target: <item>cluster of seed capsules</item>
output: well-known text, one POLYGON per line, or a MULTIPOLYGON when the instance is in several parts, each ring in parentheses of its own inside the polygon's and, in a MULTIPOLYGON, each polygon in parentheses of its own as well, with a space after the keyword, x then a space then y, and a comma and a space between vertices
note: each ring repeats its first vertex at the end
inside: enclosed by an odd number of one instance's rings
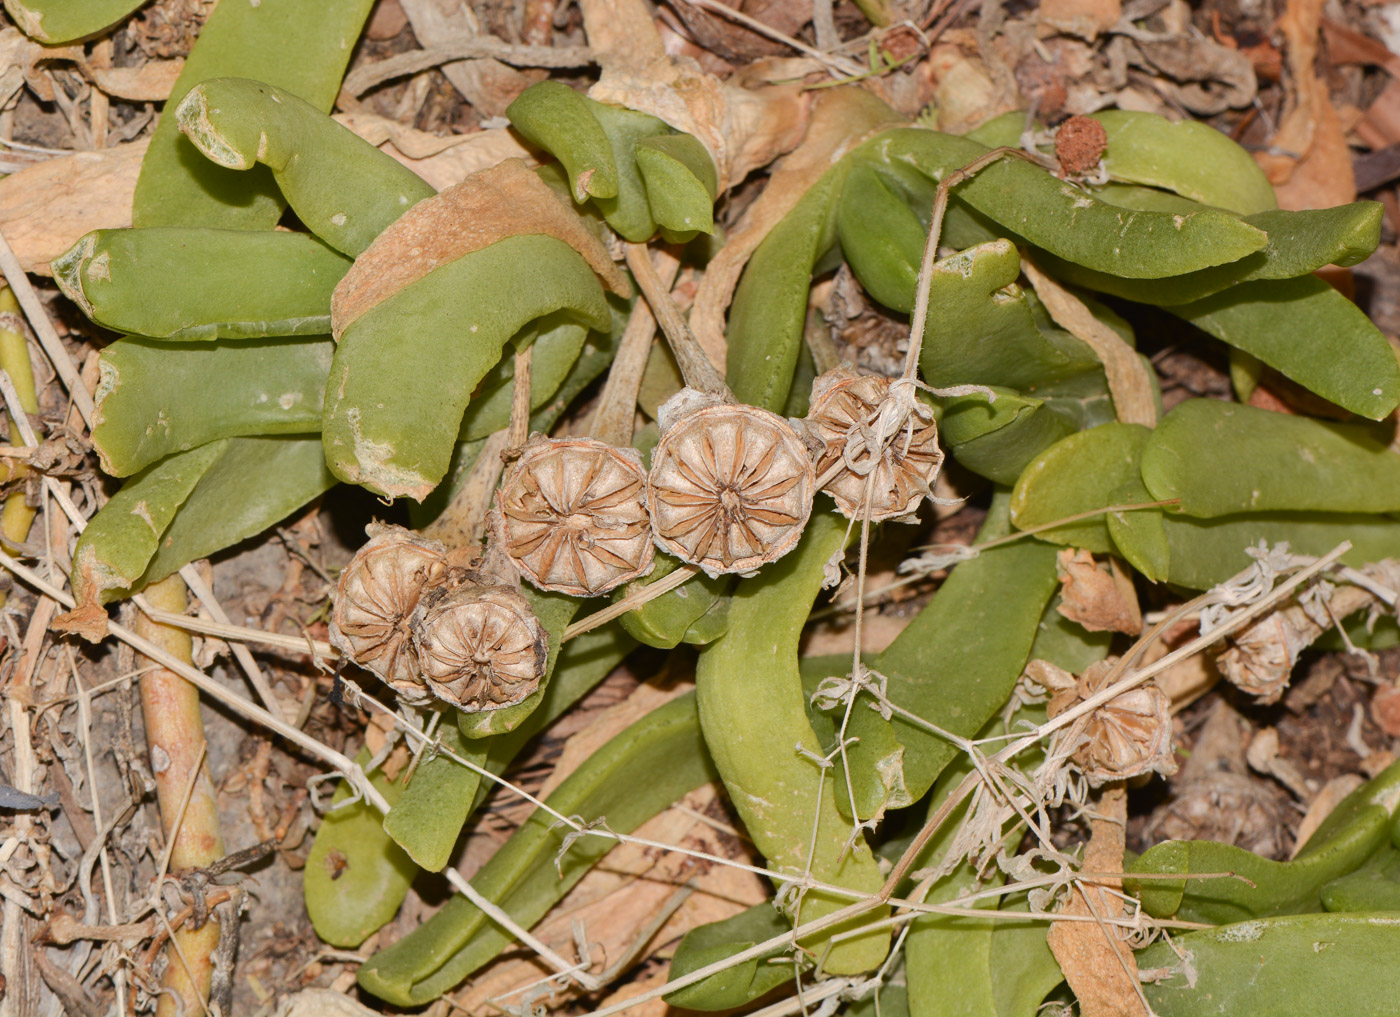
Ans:
POLYGON ((399 527, 380 526, 340 575, 330 629, 332 644, 394 688, 403 702, 421 704, 434 697, 470 713, 518 704, 536 690, 546 668, 548 644, 519 586, 520 577, 540 589, 588 599, 650 573, 657 548, 712 575, 753 572, 788 553, 802 536, 820 486, 846 517, 878 521, 910 516, 929 491, 943 461, 932 412, 918 402, 890 441, 881 440, 878 423, 890 397, 891 379, 840 367, 815 379, 808 417, 791 421, 772 412, 684 389, 660 408, 660 437, 647 471, 638 452, 590 438, 534 436, 518 450, 498 491, 487 553, 478 561, 476 549, 450 549, 399 527))

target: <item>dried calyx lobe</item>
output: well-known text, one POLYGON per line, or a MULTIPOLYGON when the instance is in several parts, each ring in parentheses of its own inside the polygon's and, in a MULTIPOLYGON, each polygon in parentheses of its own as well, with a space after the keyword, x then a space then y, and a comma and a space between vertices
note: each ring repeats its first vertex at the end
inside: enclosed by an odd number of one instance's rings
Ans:
POLYGON ((336 588, 329 635, 334 647, 390 685, 403 702, 419 706, 434 697, 466 712, 494 710, 519 703, 537 689, 547 662, 547 639, 527 603, 505 570, 396 526, 373 524, 367 529, 370 539, 343 570, 336 588))

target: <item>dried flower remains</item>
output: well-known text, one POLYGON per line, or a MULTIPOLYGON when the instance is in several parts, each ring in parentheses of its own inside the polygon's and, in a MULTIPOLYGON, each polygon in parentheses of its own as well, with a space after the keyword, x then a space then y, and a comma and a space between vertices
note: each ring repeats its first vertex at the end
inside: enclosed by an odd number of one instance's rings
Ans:
MULTIPOLYGON (((1152 682, 1148 681, 1118 695, 1094 710, 1082 722, 1082 732, 1071 757, 1093 786, 1155 772, 1165 776, 1175 773, 1177 768, 1171 745, 1172 729, 1169 698, 1152 682)), ((1031 660, 1026 669, 1026 677, 1052 694, 1047 713, 1052 719, 1104 690, 1118 658, 1111 657, 1090 665, 1080 678, 1044 660, 1031 660)))
POLYGON ((663 405, 660 412, 662 437, 653 454, 648 483, 648 507, 657 546, 712 575, 750 572, 785 555, 799 541, 811 511, 816 477, 805 447, 794 428, 781 417, 757 407, 713 401, 687 388, 663 405))
POLYGON ((645 501, 646 476, 639 453, 632 449, 620 449, 590 438, 551 439, 538 434, 527 443, 497 495, 501 544, 522 575, 537 588, 583 597, 597 596, 650 571, 655 553, 645 501))
POLYGON ((909 516, 930 491, 944 460, 932 412, 918 403, 907 424, 890 442, 881 443, 877 423, 890 392, 891 379, 877 375, 862 374, 846 365, 821 374, 814 383, 809 414, 805 421, 806 430, 817 448, 816 474, 821 478, 836 466, 840 470, 822 489, 835 500, 838 510, 848 518, 863 517, 867 485, 870 491, 870 520, 876 521, 909 516))
POLYGON ((353 661, 381 678, 408 704, 422 704, 430 697, 420 675, 411 642, 411 620, 425 590, 443 581, 447 570, 445 547, 397 526, 372 524, 366 529, 371 539, 359 549, 341 573, 336 588, 329 627, 329 642, 353 661))
POLYGON ((423 600, 413 622, 414 639, 421 676, 433 695, 465 712, 472 713, 503 708, 521 702, 537 689, 547 667, 548 639, 525 598, 510 587, 467 582, 455 589, 439 588, 423 600))

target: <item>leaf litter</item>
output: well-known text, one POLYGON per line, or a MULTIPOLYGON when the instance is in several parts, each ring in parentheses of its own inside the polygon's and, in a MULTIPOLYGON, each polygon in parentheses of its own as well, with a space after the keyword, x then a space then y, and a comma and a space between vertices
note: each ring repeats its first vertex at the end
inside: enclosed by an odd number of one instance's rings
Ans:
MULTIPOLYGON (((103 741, 113 746, 110 759, 105 755, 84 766, 72 752, 80 725, 92 723, 90 698, 125 696, 120 675, 131 671, 134 661, 110 650, 86 651, 74 658, 63 645, 46 639, 44 622, 52 615, 53 601, 46 611, 17 585, 10 595, 12 610, 5 616, 10 627, 10 654, 21 654, 6 687, 10 738, 5 742, 7 773, 33 790, 43 786, 41 770, 50 770, 62 813, 14 817, 13 834, 21 839, 5 839, 13 893, 7 894, 7 910, 13 905, 29 916, 23 920, 31 930, 45 916, 56 931, 61 908, 72 903, 72 862, 92 844, 99 810, 119 817, 115 843, 121 849, 105 852, 101 862, 104 880, 109 865, 130 867, 149 881, 153 860, 137 847, 152 829, 149 806, 133 811, 126 806, 145 779, 143 768, 148 766, 137 746, 140 722, 132 721, 129 704, 103 711, 99 722, 113 735, 103 741)), ((128 206, 144 128, 139 124, 130 139, 119 139, 84 158, 55 153, 85 147, 98 132, 97 124, 83 124, 73 100, 86 89, 93 109, 103 105, 111 118, 101 131, 109 138, 139 121, 148 92, 134 93, 111 83, 120 79, 94 71, 89 83, 48 67, 34 71, 30 90, 20 96, 25 115, 0 122, 8 152, 23 153, 37 163, 25 173, 48 168, 43 178, 32 175, 19 184, 18 175, 0 186, 0 200, 29 201, 37 194, 42 197, 0 220, 1 227, 26 268, 36 270, 93 226, 124 226, 123 203, 128 206), (47 153, 9 147, 13 135, 54 146, 47 153), (52 106, 46 113, 36 101, 48 95, 52 106), (97 103, 93 89, 107 96, 97 103)), ((1242 80, 1239 60, 1220 55, 1220 49, 1241 53, 1255 29, 1245 25, 1239 40, 1214 28, 1214 43, 1194 48, 1188 61, 1167 44, 1118 30, 1121 15, 1101 4, 1050 4, 1040 12, 1008 17, 991 3, 982 14, 988 37, 997 43, 997 51, 977 54, 975 49, 944 73, 945 80, 971 83, 972 94, 957 97, 991 111, 997 107, 988 87, 1008 66, 1018 71, 1034 60, 1044 61, 1045 46, 1020 45, 1027 38, 1024 29, 1040 25, 1063 34, 1050 41, 1061 44, 1064 35, 1079 39, 1090 51, 1104 92, 1122 105, 1139 102, 1149 108, 1172 110, 1179 107, 1204 115, 1249 106, 1252 88, 1242 80)), ((328 527, 336 518, 330 507, 309 513, 281 537, 242 557, 221 562, 214 572, 226 607, 243 604, 242 617, 256 620, 251 628, 279 629, 292 636, 320 632, 319 607, 323 604, 334 560, 348 553, 328 527)), ((1275 134, 1268 137, 1271 174, 1280 176, 1286 203, 1292 186, 1299 193, 1311 183, 1327 182, 1339 201, 1350 200, 1347 181, 1350 178, 1345 144, 1345 112, 1335 109, 1324 82, 1311 76, 1318 27, 1317 7, 1290 3, 1285 21, 1283 50, 1289 56, 1293 97, 1275 134)), ((230 800, 246 794, 248 803, 243 807, 260 837, 267 832, 277 841, 273 864, 258 877, 265 881, 273 871, 287 876, 295 871, 301 842, 314 821, 305 787, 311 769, 306 758, 288 753, 281 743, 269 752, 270 743, 252 731, 225 720, 211 726, 221 743, 210 743, 210 764, 226 775, 222 782, 230 800)), ((354 693, 337 692, 341 683, 314 667, 317 661, 291 652, 263 659, 274 675, 274 693, 308 739, 331 750, 323 758, 340 765, 356 734, 366 728, 365 711, 335 705, 337 697, 351 706, 357 701, 354 693)), ((1270 602, 1253 601, 1257 612, 1232 635, 1232 659, 1248 658, 1248 665, 1221 664, 1228 678, 1232 667, 1257 672, 1265 669, 1275 683, 1281 669, 1284 679, 1304 647, 1333 626, 1327 614, 1329 600, 1339 595, 1312 585, 1291 605, 1274 608, 1270 602)), ((303 938, 294 961, 279 953, 269 936, 278 920, 295 924, 301 920, 294 910, 263 919, 268 925, 250 931, 238 959, 254 1002, 271 1006, 277 996, 318 979, 343 989, 349 984, 340 966, 344 958, 317 955, 313 942, 303 938)), ((601 898, 585 928, 597 930, 595 942, 607 942, 609 958, 624 951, 641 931, 648 916, 666 908, 657 887, 681 882, 686 869, 660 867, 632 870, 633 862, 618 860, 618 867, 639 885, 653 883, 650 896, 625 892, 632 882, 601 898), (607 919, 616 916, 619 930, 609 930, 607 919)), ((1079 974, 1122 958, 1107 921, 1121 918, 1121 902, 1101 890, 1075 886, 1065 913, 1074 913, 1074 900, 1082 903, 1082 916, 1092 923, 1056 922, 1051 940, 1060 940, 1062 961, 1073 987, 1079 974)), ((101 947, 101 964, 80 965, 89 985, 56 973, 55 963, 77 959, 46 957, 8 991, 30 993, 52 1009, 55 1000, 77 1013, 88 1009, 123 948, 121 938, 105 939, 95 934, 101 916, 85 901, 81 941, 108 944, 101 947)), ((695 328, 714 356, 723 349, 721 318, 744 262, 762 236, 781 217, 782 187, 771 202, 753 213, 732 236, 745 237, 731 255, 738 264, 725 262, 710 267, 717 284, 705 289, 712 274, 705 274, 695 328)), ((437 124, 421 116, 428 109, 423 88, 415 89, 412 81, 371 95, 374 105, 388 113, 389 126, 375 121, 362 129, 371 137, 396 147, 407 160, 427 160, 481 146, 471 141, 430 152, 432 145, 405 132, 412 127, 427 126, 430 134, 447 123, 439 112, 437 124)), ((658 851, 641 840, 681 845, 708 854, 745 858, 742 846, 733 836, 704 839, 730 823, 714 817, 713 790, 689 799, 668 824, 642 828, 629 846, 643 854, 658 851), (710 822, 693 822, 692 812, 709 815, 710 822)), ((501 111, 521 82, 521 75, 492 60, 457 61, 448 77, 483 120, 501 111)), ((1116 872, 1123 868, 1122 828, 1128 819, 1121 791, 1097 800, 1102 814, 1090 819, 1090 839, 1084 861, 1085 871, 1116 872)), ((1106 612, 1111 626, 1130 632, 1132 611, 1123 603, 1127 598, 1116 580, 1108 589, 1099 576, 1112 580, 1121 573, 1111 563, 1107 575, 1090 561, 1094 593, 1073 595, 1067 586, 1060 614, 1077 621, 1106 612)), ((191 38, 153 47, 171 25, 183 32, 196 22, 191 6, 167 2, 156 5, 131 31, 156 60, 177 59, 191 38)), ((567 955, 572 944, 575 901, 562 901, 543 938, 554 956, 567 955)), ((406 18, 422 43, 435 45, 433 26, 447 19, 425 0, 402 1, 406 18)), ((1093 1002, 1087 990, 1080 991, 1084 1012, 1139 1012, 1140 998, 1122 985, 1106 999, 1093 1002)), ((1171 4, 1136 16, 1149 32, 1173 34, 1184 43, 1186 25, 1171 4)), ((46 520, 49 546, 60 550, 67 545, 69 525, 55 507, 60 495, 45 486, 42 496, 49 510, 39 518, 46 520)), ((63 491, 76 500, 80 512, 90 514, 102 498, 92 474, 80 474, 63 491)), ((41 391, 48 420, 63 418, 69 397, 51 374, 41 391)), ((67 323, 68 310, 53 305, 76 359, 83 359, 86 326, 67 323)), ((1385 594, 1350 582, 1343 572, 1327 582, 1346 595, 1368 598, 1363 603, 1386 602, 1385 594)), ((761 154, 734 160, 735 166, 764 166, 791 144, 777 139, 756 150, 761 154)), ((781 36, 805 31, 803 14, 783 11, 770 18, 771 26, 781 36)), ((164 70, 150 62, 127 65, 120 78, 153 82, 164 70)), ((725 59, 745 59, 753 54, 729 44, 728 50, 693 27, 696 43, 709 42, 725 59)), ((5 943, 6 972, 20 969, 14 930, 21 927, 16 921, 5 943)), ((657 947, 673 942, 684 923, 669 919, 655 934, 657 947)), ((854 11, 839 9, 844 28, 859 34, 863 23, 854 11)), ((1044 787, 1014 807, 1033 811, 1044 806, 1044 787)), ((405 910, 405 918, 421 917, 434 906, 419 898, 405 910)), ((380 23, 394 26, 398 4, 379 4, 380 23)), ((515 155, 504 141, 481 158, 490 165, 503 154, 515 155)), ((1364 675, 1371 682, 1378 674, 1393 677, 1383 657, 1364 675)), ((117 905, 118 880, 102 891, 110 913, 117 905)), ((194 895, 190 907, 203 908, 213 899, 205 890, 186 891, 194 895)), ((1124 693, 1135 678, 1130 665, 1115 676, 1124 693)), ((1240 131, 1258 130, 1266 118, 1238 119, 1240 131)), ((650 989, 629 999, 630 1004, 657 994, 661 984, 650 977, 650 989)), ((928 76, 920 60, 900 72, 906 77, 928 76)), ((857 566, 857 598, 863 599, 864 551, 857 566)), ((691 26, 700 23, 697 9, 687 7, 680 21, 691 26)), ((692 924, 724 915, 722 909, 689 917, 692 924)), ((781 97, 782 109, 797 111, 802 104, 791 96, 781 97)), ((814 153, 809 165, 819 169, 832 151, 814 153)), ((712 114, 706 126, 713 136, 725 118, 712 114)), ((719 864, 712 871, 737 877, 743 870, 719 864)), ((578 29, 566 21, 551 37, 567 40, 565 32, 578 29)), ((616 95, 638 98, 638 85, 624 86, 616 95)), ((1060 102, 1063 109, 1086 100, 1083 92, 1060 102)), ((746 894, 759 884, 752 872, 744 873, 746 894)), ((621 1004, 610 997, 594 997, 602 1009, 621 1004)), ((385 726, 413 738, 401 720, 385 726)), ((789 193, 799 195, 812 178, 794 178, 800 182, 789 193)), ((1051 799, 1063 791, 1074 800, 1074 789, 1051 787, 1051 799)), ((478 1006, 497 996, 462 997, 478 1006)), ((742 892, 729 893, 732 903, 749 903, 742 892)), ((1375 579, 1370 585, 1388 591, 1395 584, 1375 579)), ((504 975, 490 985, 517 987, 504 975)), ((413 46, 401 26, 393 37, 413 46)), ((668 107, 666 94, 655 100, 656 110, 668 107)), ((129 929, 133 937, 148 931, 138 923, 129 929)), ((592 743, 578 734, 577 753, 592 743)), ((63 567, 62 550, 52 552, 54 564, 63 567)), ((259 888, 265 898, 275 897, 270 885, 259 888)), ((698 122, 694 106, 687 108, 691 125, 698 122)), ((707 13, 711 25, 731 23, 707 13)), ((987 768, 986 788, 997 786, 987 768)), ((112 926, 127 916, 107 915, 112 926)), ((293 891, 279 895, 291 900, 299 896, 293 891)), ((1240 12, 1224 11, 1227 22, 1240 12)), ((1255 755, 1264 762, 1279 755, 1255 755)), ((771 126, 757 133, 768 139, 771 126)), ((854 673, 862 672, 858 653, 854 673)), ((786 164, 779 164, 775 184, 786 164)), ((271 916, 277 910, 263 902, 271 916)))

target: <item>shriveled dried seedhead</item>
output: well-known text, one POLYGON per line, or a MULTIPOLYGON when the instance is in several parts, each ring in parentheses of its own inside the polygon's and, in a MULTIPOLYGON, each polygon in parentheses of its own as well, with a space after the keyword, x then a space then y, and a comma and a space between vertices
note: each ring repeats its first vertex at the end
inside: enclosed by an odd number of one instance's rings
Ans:
POLYGON ((469 581, 451 590, 444 588, 433 591, 420 606, 413 623, 416 658, 423 680, 433 696, 469 714, 499 709, 521 702, 537 689, 545 671, 548 652, 547 638, 523 595, 510 587, 469 581))
POLYGON ((526 444, 497 495, 501 544, 522 575, 538 588, 583 597, 597 596, 651 571, 655 551, 645 501, 646 474, 635 449, 620 449, 590 438, 551 439, 537 434, 526 444))
POLYGON ((648 483, 648 508, 657 546, 712 575, 750 572, 785 555, 799 541, 811 511, 816 477, 804 444, 793 427, 778 415, 752 406, 715 402, 687 388, 663 405, 660 412, 662 436, 653 453, 648 483))
POLYGON ((861 373, 845 365, 820 375, 814 382, 810 410, 804 426, 817 448, 815 470, 819 478, 838 465, 841 469, 822 489, 835 500, 838 510, 848 518, 863 517, 865 493, 870 484, 870 520, 876 521, 907 516, 916 510, 921 499, 929 493, 945 459, 931 411, 921 415, 911 413, 907 426, 882 448, 878 433, 878 419, 890 393, 891 378, 861 373))
POLYGON ((418 705, 429 699, 411 642, 411 620, 425 589, 441 583, 447 571, 445 547, 397 526, 372 524, 366 529, 371 539, 359 549, 339 575, 329 627, 329 640, 339 651, 389 684, 403 701, 418 705))
MULTIPOLYGON (((1155 772, 1166 776, 1175 773, 1178 766, 1172 753, 1170 699, 1151 680, 1119 694, 1090 713, 1082 726, 1082 735, 1071 756, 1093 786, 1155 772)), ((1047 712, 1052 719, 1103 690, 1118 658, 1111 657, 1090 665, 1079 679, 1060 668, 1043 660, 1032 660, 1027 667, 1027 677, 1052 693, 1047 712)))

